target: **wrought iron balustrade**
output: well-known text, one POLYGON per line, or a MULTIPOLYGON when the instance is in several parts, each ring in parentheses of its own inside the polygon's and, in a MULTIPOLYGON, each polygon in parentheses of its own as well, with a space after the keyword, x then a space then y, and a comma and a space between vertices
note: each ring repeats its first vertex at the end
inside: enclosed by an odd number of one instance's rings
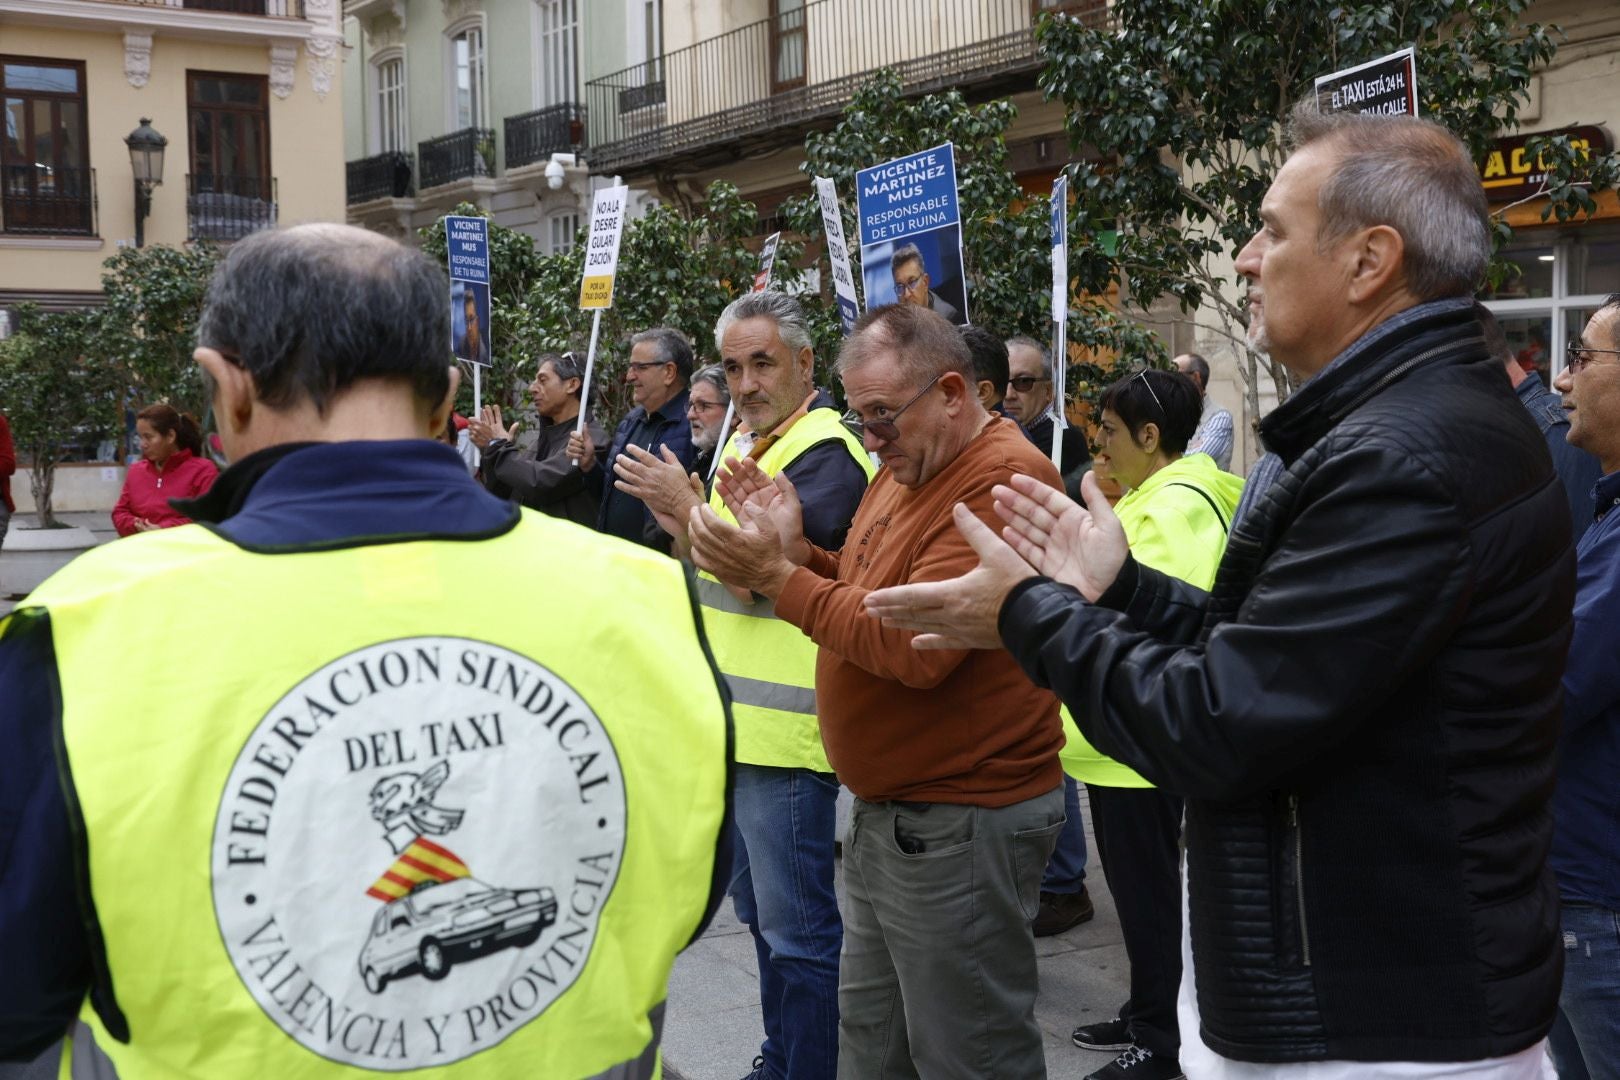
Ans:
POLYGON ((203 174, 187 176, 188 238, 227 242, 240 239, 260 229, 274 227, 278 219, 275 178, 203 174))
POLYGON ((168 8, 251 15, 276 18, 302 19, 306 17, 305 0, 96 0, 102 3, 153 8, 168 8))
POLYGON ((95 169, 59 168, 36 164, 0 166, 0 233, 33 235, 92 236, 97 234, 95 169))
POLYGON ((1054 10, 1104 30, 1114 25, 1107 0, 1065 0, 1053 8, 1051 0, 961 0, 945 6, 934 0, 809 0, 801 6, 585 83, 593 170, 611 173, 717 144, 732 144, 772 131, 836 116, 863 80, 883 67, 895 70, 908 92, 970 87, 1019 78, 1032 80, 1041 63, 1035 36, 1036 22, 1042 10, 1054 10))
POLYGON ((411 195, 414 169, 413 154, 401 151, 391 151, 346 163, 347 204, 353 204, 386 197, 401 198, 411 195))
POLYGON ((419 164, 418 191, 473 177, 494 176, 495 170, 494 129, 470 127, 418 143, 417 159, 419 164))
POLYGON ((547 159, 551 154, 573 152, 585 146, 586 108, 580 103, 568 102, 505 118, 505 159, 507 168, 512 169, 547 159))

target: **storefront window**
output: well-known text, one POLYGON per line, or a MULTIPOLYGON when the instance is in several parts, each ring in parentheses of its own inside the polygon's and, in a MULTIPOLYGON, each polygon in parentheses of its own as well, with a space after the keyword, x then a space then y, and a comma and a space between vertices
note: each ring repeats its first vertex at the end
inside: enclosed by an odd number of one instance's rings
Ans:
POLYGON ((1502 255, 1515 269, 1497 288, 1482 290, 1479 297, 1497 316, 1520 363, 1527 370, 1537 371, 1548 385, 1563 367, 1567 343, 1578 338, 1585 322, 1608 294, 1620 290, 1620 226, 1592 225, 1573 233, 1550 237, 1544 229, 1504 248, 1502 255))

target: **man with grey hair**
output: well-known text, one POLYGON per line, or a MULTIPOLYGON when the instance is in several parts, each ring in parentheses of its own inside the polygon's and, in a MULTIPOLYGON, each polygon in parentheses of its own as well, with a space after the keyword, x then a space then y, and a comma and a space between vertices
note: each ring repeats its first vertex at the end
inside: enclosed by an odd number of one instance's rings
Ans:
MULTIPOLYGON (((1134 562, 1118 520, 1092 479, 1084 507, 1025 477, 996 493, 1009 540, 967 521, 980 565, 957 580, 898 589, 869 599, 872 615, 931 634, 924 646, 1009 648, 1035 682, 1056 690, 1091 743, 1165 790, 1186 794, 1181 1064, 1189 1077, 1541 1078, 1564 965, 1556 884, 1548 864, 1561 694, 1575 580, 1566 502, 1543 441, 1486 348, 1472 306, 1491 248, 1486 202, 1469 151, 1445 128, 1417 118, 1316 114, 1309 105, 1294 114, 1291 153, 1260 204, 1261 227, 1235 260, 1249 287, 1249 339, 1304 381, 1259 427, 1267 451, 1250 477, 1210 594, 1134 562)), ((1098 1076, 1131 1078, 1170 1075, 1134 1047, 1098 1076)))
POLYGON ((1213 401, 1208 395, 1210 368, 1204 357, 1195 353, 1185 353, 1175 357, 1173 361, 1175 368, 1195 383, 1204 405, 1199 424, 1187 446, 1186 453, 1204 453, 1211 457, 1222 471, 1230 471, 1233 442, 1233 418, 1230 412, 1213 401))
POLYGON ((600 499, 597 527, 599 531, 668 552, 669 536, 658 525, 653 511, 640 499, 609 482, 607 463, 615 461, 631 447, 651 452, 662 447, 684 469, 690 468, 696 453, 692 443, 687 410, 694 355, 686 336, 671 327, 657 327, 633 335, 624 379, 632 389, 633 409, 619 424, 605 458, 598 461, 599 449, 588 432, 572 434, 567 445, 569 458, 579 462, 589 489, 600 499))
MULTIPOLYGON (((733 796, 738 838, 730 890, 738 917, 750 930, 756 946, 765 1037, 751 1076, 764 1080, 821 1080, 834 1076, 837 1056, 838 958, 842 935, 834 884, 835 803, 839 786, 822 746, 815 679, 817 644, 776 616, 771 598, 728 586, 707 572, 697 578, 698 595, 714 655, 731 688, 736 729, 736 767, 733 796)), ((723 445, 722 459, 792 483, 803 505, 802 528, 810 543, 833 550, 841 546, 874 468, 857 440, 842 423, 830 394, 814 386, 814 358, 805 317, 796 298, 770 290, 746 294, 729 305, 717 320, 714 339, 741 424, 723 445)), ((656 476, 672 472, 673 464, 633 449, 616 461, 620 489, 643 496, 685 552, 687 518, 700 504, 696 485, 685 488, 684 497, 661 504, 653 490, 656 476)), ((735 521, 718 492, 707 503, 720 520, 735 521)))
POLYGON ((906 303, 931 309, 953 324, 960 325, 965 321, 958 309, 932 291, 930 278, 921 251, 915 243, 908 243, 896 248, 891 257, 891 272, 894 284, 896 303, 906 303))
POLYGON ((827 759, 856 798, 845 848, 844 944, 839 987, 839 1076, 853 1080, 890 1076, 1044 1076, 1043 1042, 1033 1014, 1037 982, 1031 921, 1043 871, 1065 817, 1057 751, 1062 742, 1056 698, 1032 685, 1002 649, 923 654, 910 648, 910 635, 861 616, 863 597, 882 585, 950 576, 972 563, 972 552, 952 525, 953 516, 991 516, 991 487, 1025 471, 1059 483, 1057 472, 1007 419, 989 415, 980 404, 969 351, 957 330, 935 313, 913 305, 887 305, 867 312, 845 343, 837 366, 851 407, 864 423, 864 445, 883 461, 841 548, 819 545, 805 535, 800 495, 790 480, 743 461, 718 486, 741 528, 706 506, 691 516, 690 531, 696 563, 720 579, 768 598, 782 624, 819 646, 814 689, 827 759))
MULTIPOLYGON (((1018 422, 1026 435, 1035 445, 1050 455, 1056 418, 1055 386, 1052 359, 1048 348, 1028 336, 1019 335, 1007 340, 1009 375, 1003 405, 1006 414, 1018 422)), ((1072 427, 1066 430, 1062 448, 1060 469, 1067 483, 1072 483, 1090 458, 1086 438, 1082 429, 1072 427)))

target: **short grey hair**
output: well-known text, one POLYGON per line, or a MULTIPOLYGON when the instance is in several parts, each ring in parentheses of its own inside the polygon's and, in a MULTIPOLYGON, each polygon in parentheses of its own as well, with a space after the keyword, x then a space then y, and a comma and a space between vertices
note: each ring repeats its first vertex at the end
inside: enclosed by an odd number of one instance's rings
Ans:
POLYGON ((1021 346, 1033 349, 1041 356, 1042 364, 1042 376, 1047 379, 1053 378, 1054 374, 1053 362, 1049 349, 1045 345, 1026 335, 1017 335, 1006 340, 1006 345, 1010 353, 1012 348, 1021 346))
POLYGON ((705 383, 713 387, 719 396, 718 400, 722 404, 728 404, 730 400, 730 393, 721 364, 709 364, 696 371, 691 379, 693 387, 700 383, 705 383))
POLYGON ((673 363, 682 382, 688 382, 692 375, 694 364, 694 352, 688 339, 679 331, 670 327, 657 327, 634 334, 630 340, 631 347, 644 342, 652 342, 657 346, 659 363, 673 363))
POLYGON ((1314 98, 1307 98, 1293 108, 1287 138, 1293 151, 1320 142, 1339 152, 1339 160, 1321 187, 1317 202, 1322 216, 1316 244, 1322 249, 1355 231, 1379 225, 1390 227, 1401 236, 1404 246, 1403 267, 1407 286, 1422 301, 1473 295, 1484 274, 1492 246, 1487 204, 1474 162, 1462 142, 1442 125, 1414 117, 1318 112, 1314 98))
POLYGON ((747 293, 728 304, 716 321, 714 335, 717 352, 723 353, 723 337, 734 323, 758 317, 771 319, 776 326, 781 340, 795 356, 804 348, 813 348, 809 327, 802 307, 796 298, 783 292, 768 290, 747 293))
POLYGON ((901 266, 912 261, 916 261, 921 264, 926 272, 926 265, 919 247, 914 243, 908 243, 896 248, 891 257, 891 275, 899 270, 901 266))
POLYGON ((845 339, 836 364, 836 373, 842 379, 871 360, 880 352, 893 351, 913 385, 920 388, 931 380, 953 371, 961 375, 970 387, 977 383, 971 353, 958 328, 930 309, 908 304, 890 304, 871 309, 857 321, 849 337, 845 339))

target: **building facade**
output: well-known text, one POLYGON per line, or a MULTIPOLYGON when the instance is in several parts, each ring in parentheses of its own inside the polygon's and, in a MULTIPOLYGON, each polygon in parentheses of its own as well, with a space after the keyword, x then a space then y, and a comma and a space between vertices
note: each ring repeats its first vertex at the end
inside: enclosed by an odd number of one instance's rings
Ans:
POLYGON ((5 107, 5 130, 0 161, 0 311, 27 300, 60 309, 98 302, 103 261, 141 233, 145 242, 177 245, 196 238, 226 243, 258 228, 307 221, 343 221, 342 174, 341 17, 337 0, 0 0, 0 95, 5 107), (143 121, 166 140, 160 181, 142 199, 126 140, 143 121), (148 213, 137 223, 137 202, 148 203, 148 213))
POLYGON ((623 66, 630 15, 643 12, 622 0, 452 0, 346 0, 347 79, 345 98, 348 220, 407 240, 464 201, 482 208, 496 223, 525 232, 547 253, 570 248, 589 213, 593 168, 586 166, 587 120, 580 90, 594 63, 623 66))

